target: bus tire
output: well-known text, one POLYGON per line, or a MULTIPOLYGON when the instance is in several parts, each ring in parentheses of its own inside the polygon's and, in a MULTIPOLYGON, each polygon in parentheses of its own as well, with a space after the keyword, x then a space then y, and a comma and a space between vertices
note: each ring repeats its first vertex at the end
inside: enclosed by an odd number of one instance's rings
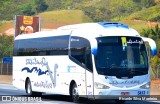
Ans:
POLYGON ((79 97, 78 88, 77 90, 77 85, 74 83, 72 86, 71 90, 71 94, 70 97, 71 95, 71 100, 76 103, 79 102, 80 98, 79 97))
POLYGON ((30 79, 27 79, 26 86, 26 92, 28 96, 41 96, 43 94, 40 92, 36 92, 32 91, 32 88, 31 84, 30 79))
POLYGON ((115 100, 116 104, 124 104, 125 102, 125 100, 115 100))

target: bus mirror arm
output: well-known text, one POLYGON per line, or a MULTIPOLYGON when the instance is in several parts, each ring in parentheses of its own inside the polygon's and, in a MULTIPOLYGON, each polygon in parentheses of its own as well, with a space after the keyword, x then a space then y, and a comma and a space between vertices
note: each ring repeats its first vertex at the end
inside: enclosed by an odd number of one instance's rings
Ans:
POLYGON ((157 51, 156 46, 156 44, 154 40, 150 38, 142 37, 142 38, 144 42, 148 42, 150 46, 152 54, 152 56, 156 55, 157 51))
POLYGON ((91 44, 91 51, 93 55, 96 55, 97 53, 98 45, 97 44, 97 40, 96 39, 92 39, 91 42, 92 46, 91 44))

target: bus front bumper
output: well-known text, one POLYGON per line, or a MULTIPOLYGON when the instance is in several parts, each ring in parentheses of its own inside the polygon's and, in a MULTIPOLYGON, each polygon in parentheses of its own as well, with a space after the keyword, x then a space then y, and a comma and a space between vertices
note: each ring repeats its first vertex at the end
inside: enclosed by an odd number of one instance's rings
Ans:
POLYGON ((139 97, 148 97, 150 94, 150 89, 142 89, 140 90, 131 90, 133 91, 125 90, 119 90, 109 91, 99 90, 95 91, 94 96, 95 99, 120 99, 121 97, 125 98, 128 97, 126 98, 130 98, 134 99, 132 98, 136 99, 137 96, 137 101, 139 97))

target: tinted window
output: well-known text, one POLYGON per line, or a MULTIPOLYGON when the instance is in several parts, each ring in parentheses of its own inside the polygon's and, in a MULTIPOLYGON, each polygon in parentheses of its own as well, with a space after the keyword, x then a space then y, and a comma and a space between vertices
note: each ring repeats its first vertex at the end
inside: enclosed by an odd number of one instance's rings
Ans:
POLYGON ((139 75, 143 75, 148 73, 148 63, 147 54, 146 50, 145 45, 141 38, 137 37, 119 37, 113 36, 115 37, 105 37, 97 38, 98 46, 97 55, 95 55, 95 61, 97 72, 100 74, 111 76, 128 77, 126 76, 131 77, 139 75))
POLYGON ((17 40, 15 41, 14 50, 14 55, 17 56, 36 56, 40 55, 38 56, 45 55, 68 55, 68 50, 69 36, 58 36, 54 37, 50 37, 38 38, 27 39, 17 40))
POLYGON ((86 39, 79 37, 73 37, 75 36, 71 37, 70 44, 70 59, 79 65, 83 67, 84 67, 85 64, 85 67, 91 71, 92 71, 92 64, 91 51, 90 42, 86 39))

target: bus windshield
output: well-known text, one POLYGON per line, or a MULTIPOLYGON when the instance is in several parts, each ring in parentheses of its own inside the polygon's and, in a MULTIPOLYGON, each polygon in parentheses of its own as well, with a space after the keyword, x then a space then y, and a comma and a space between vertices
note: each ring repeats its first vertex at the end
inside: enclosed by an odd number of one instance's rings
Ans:
POLYGON ((109 37, 101 37, 97 38, 97 39, 98 46, 97 53, 94 58, 95 58, 95 63, 98 74, 106 75, 108 76, 125 77, 130 77, 148 74, 148 61, 147 54, 145 46, 145 44, 140 37, 127 37, 115 36, 111 36, 109 37))

